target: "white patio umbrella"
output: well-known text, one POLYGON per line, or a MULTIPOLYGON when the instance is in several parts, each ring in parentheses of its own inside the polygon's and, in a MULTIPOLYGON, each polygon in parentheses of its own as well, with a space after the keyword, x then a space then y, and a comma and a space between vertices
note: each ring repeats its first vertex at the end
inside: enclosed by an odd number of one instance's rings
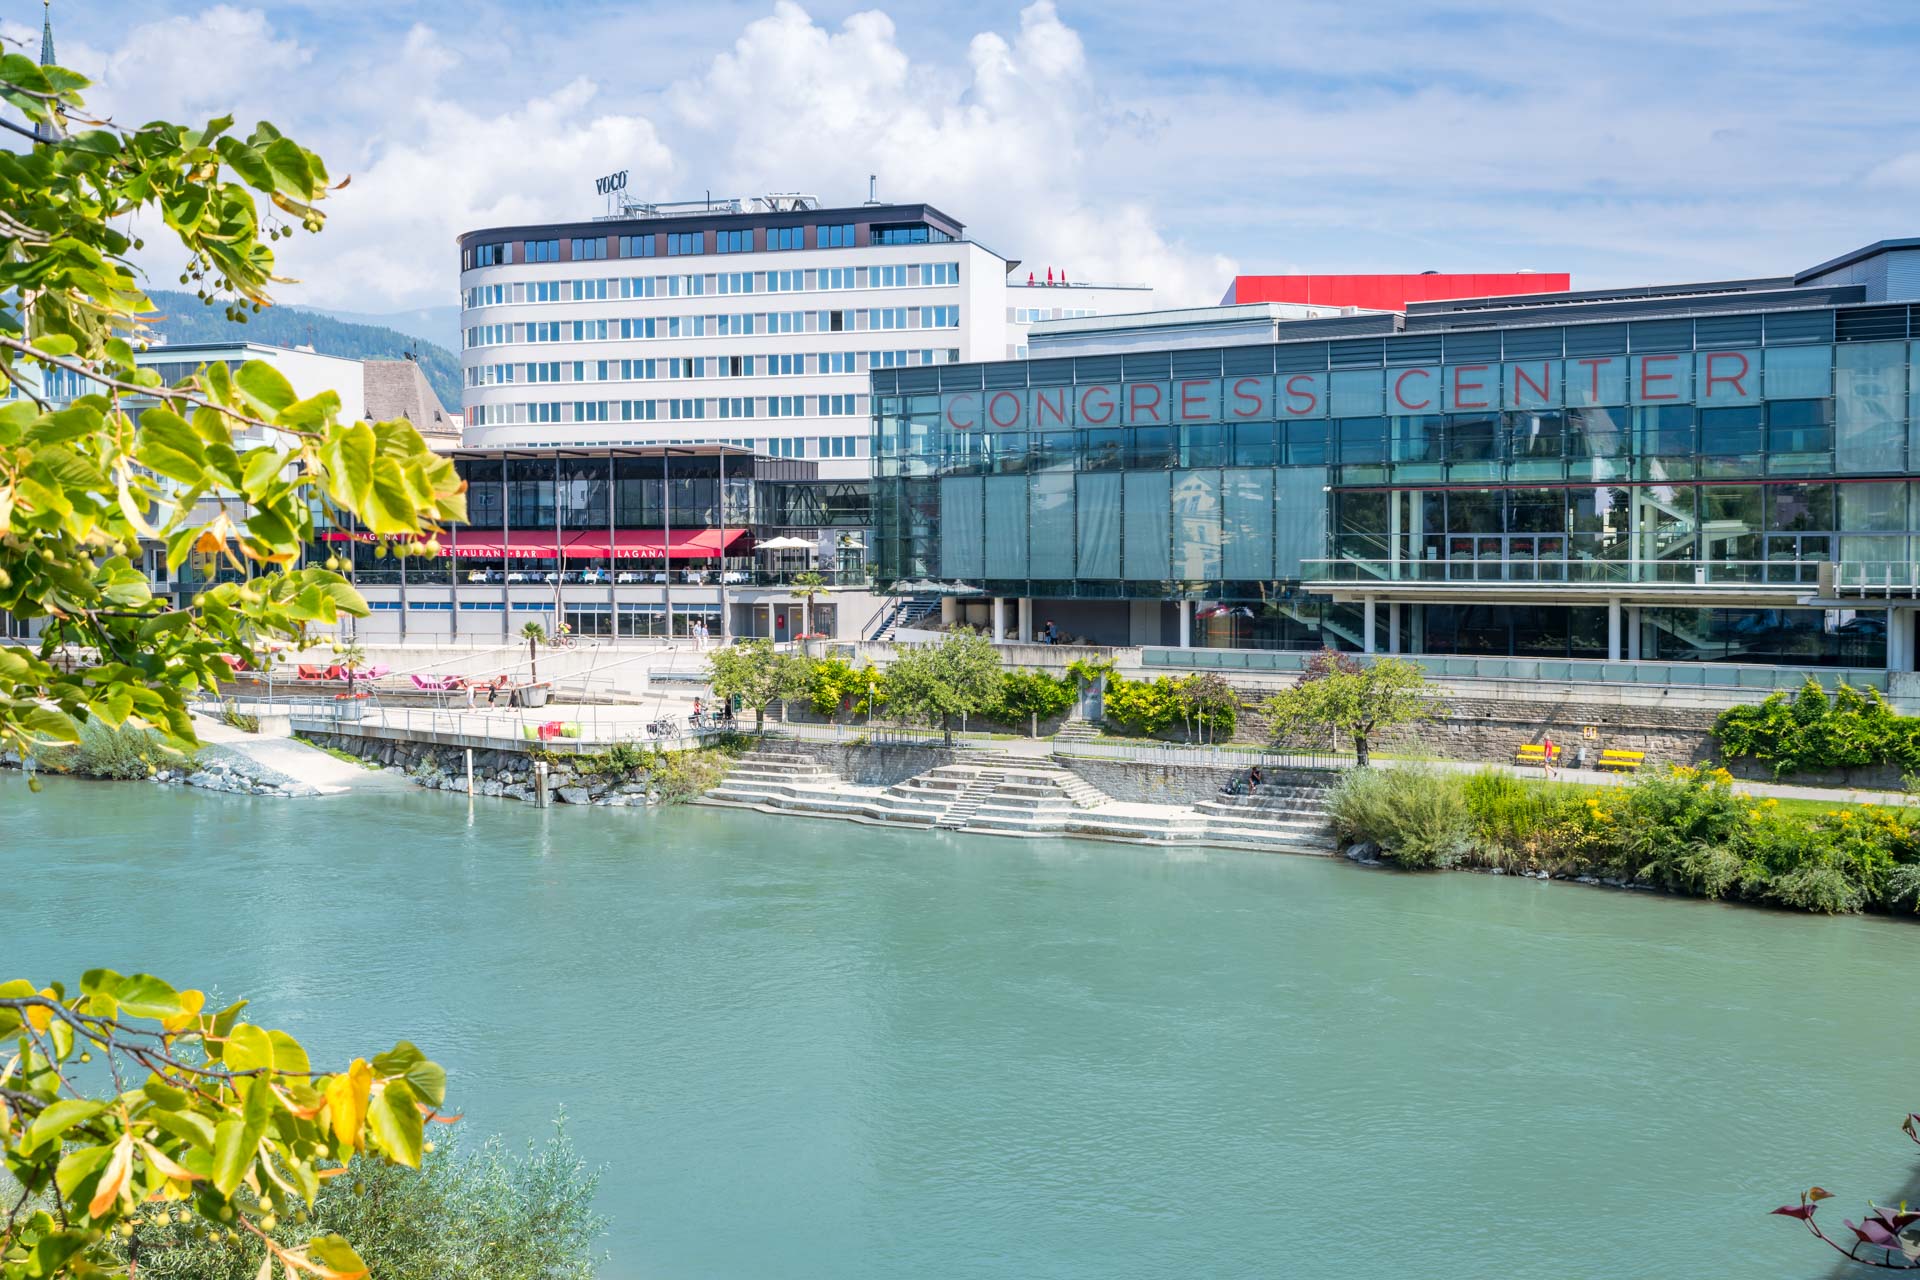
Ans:
POLYGON ((774 550, 812 550, 815 544, 803 539, 782 535, 755 544, 755 551, 774 550))

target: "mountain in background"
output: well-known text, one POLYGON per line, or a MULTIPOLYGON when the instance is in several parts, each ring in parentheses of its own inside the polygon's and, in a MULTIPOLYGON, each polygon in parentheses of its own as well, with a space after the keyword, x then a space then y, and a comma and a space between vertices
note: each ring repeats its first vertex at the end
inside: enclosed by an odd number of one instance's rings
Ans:
POLYGON ((460 344, 460 308, 456 306, 440 306, 389 313, 364 313, 326 308, 302 308, 318 311, 349 323, 392 329, 433 343, 450 351, 458 351, 460 344))
MULTIPOLYGON (((250 315, 245 324, 227 320, 221 307, 208 305, 194 295, 170 290, 149 290, 149 295, 162 315, 151 325, 172 344, 246 340, 286 347, 309 345, 320 354, 356 359, 401 359, 411 352, 444 408, 457 415, 461 404, 459 360, 448 349, 410 329, 350 321, 324 311, 290 306, 274 306, 250 315)), ((457 308, 435 308, 401 315, 426 317, 444 309, 457 318, 457 308)))

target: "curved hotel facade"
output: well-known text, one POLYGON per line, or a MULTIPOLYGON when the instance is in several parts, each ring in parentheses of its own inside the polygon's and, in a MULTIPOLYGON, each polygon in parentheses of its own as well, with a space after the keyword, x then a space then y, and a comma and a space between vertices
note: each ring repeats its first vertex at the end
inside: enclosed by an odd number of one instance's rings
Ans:
POLYGON ((1920 490, 1920 314, 1920 241, 1886 241, 1788 277, 1406 304, 1401 310, 1320 320, 1263 319, 1246 305, 1041 326, 1027 360, 872 373, 876 551, 883 582, 944 581, 950 616, 1000 618, 1005 632, 1024 635, 1045 624, 1096 642, 1271 651, 1322 647, 1432 655, 1913 670, 1920 490))

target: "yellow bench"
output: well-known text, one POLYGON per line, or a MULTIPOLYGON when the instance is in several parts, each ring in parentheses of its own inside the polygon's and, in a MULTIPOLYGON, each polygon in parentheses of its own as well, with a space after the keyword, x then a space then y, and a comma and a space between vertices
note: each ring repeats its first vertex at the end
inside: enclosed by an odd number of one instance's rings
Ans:
MULTIPOLYGON (((1535 765, 1544 767, 1549 763, 1545 746, 1541 744, 1523 744, 1516 750, 1515 763, 1519 765, 1535 765)), ((1558 764, 1563 753, 1563 749, 1555 743, 1552 763, 1558 764)))
POLYGON ((1600 768, 1628 772, 1637 770, 1644 762, 1644 752, 1613 749, 1602 750, 1598 763, 1600 768))

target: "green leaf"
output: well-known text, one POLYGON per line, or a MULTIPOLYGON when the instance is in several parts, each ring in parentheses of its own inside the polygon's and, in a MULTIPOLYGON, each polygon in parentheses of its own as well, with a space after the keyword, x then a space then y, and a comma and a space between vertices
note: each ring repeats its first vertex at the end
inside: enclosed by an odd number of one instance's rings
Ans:
POLYGON ((66 713, 52 706, 36 705, 15 721, 26 735, 42 743, 77 744, 80 740, 80 732, 77 723, 66 713))
POLYGON ((157 1075, 151 1075, 142 1087, 143 1093, 159 1108, 170 1111, 176 1111, 188 1107, 192 1097, 184 1090, 176 1086, 157 1075))
POLYGON ((253 1024, 242 1024, 235 1027, 227 1038, 222 1060, 229 1071, 240 1072, 263 1068, 271 1071, 275 1065, 275 1054, 273 1042, 265 1030, 253 1024))
POLYGON ((257 1150, 257 1134, 249 1141, 248 1127, 242 1120, 234 1119, 218 1123, 215 1132, 211 1180, 221 1195, 229 1197, 242 1185, 247 1170, 257 1150))
POLYGON ((113 1154, 115 1147, 112 1143, 82 1148, 67 1153, 59 1162, 56 1173, 56 1184, 64 1197, 72 1199, 83 1181, 104 1167, 113 1154))
POLYGON ((211 1153, 215 1149, 216 1133, 212 1121, 197 1112, 183 1108, 172 1110, 162 1109, 149 1111, 145 1116, 159 1128, 197 1148, 211 1153))
POLYGON ((84 1123, 107 1110, 105 1103, 89 1099, 63 1099, 47 1106, 35 1119, 28 1131, 23 1150, 32 1151, 49 1142, 63 1140, 65 1134, 75 1126, 84 1123))
POLYGON ((73 336, 65 334, 44 334, 32 340, 32 345, 41 353, 55 357, 65 357, 73 354, 78 349, 78 343, 73 336))
POLYGON ((243 396, 265 417, 272 417, 296 402, 297 398, 290 383, 277 369, 263 361, 251 360, 244 363, 234 375, 234 381, 243 396))
POLYGON ((28 1256, 23 1274, 30 1280, 49 1280, 65 1271, 68 1261, 88 1247, 89 1239, 86 1232, 69 1230, 42 1235, 28 1256))
POLYGON ((402 533, 412 531, 417 525, 417 511, 413 495, 399 463, 390 458, 380 457, 374 463, 371 501, 367 510, 360 513, 371 530, 377 533, 402 533))
POLYGON ((151 975, 137 974, 122 979, 117 983, 113 994, 125 1014, 139 1018, 162 1019, 178 1016, 186 1011, 177 991, 164 981, 151 975))
POLYGON ((416 1096, 405 1080, 391 1080, 373 1101, 368 1114, 368 1126, 382 1150, 395 1162, 414 1168, 419 1167, 422 1152, 423 1120, 416 1104, 416 1096))
POLYGON ((282 1074, 303 1075, 311 1070, 309 1058, 300 1044, 289 1034, 281 1030, 269 1030, 267 1034, 272 1045, 273 1067, 276 1073, 282 1074))
POLYGON ((162 476, 188 484, 197 484, 205 477, 207 457, 204 444, 196 432, 178 415, 162 406, 151 406, 143 412, 135 448, 136 460, 162 476))
POLYGON ((312 1238, 307 1247, 308 1257, 333 1272, 350 1277, 367 1273, 367 1265, 344 1238, 335 1233, 312 1238))

